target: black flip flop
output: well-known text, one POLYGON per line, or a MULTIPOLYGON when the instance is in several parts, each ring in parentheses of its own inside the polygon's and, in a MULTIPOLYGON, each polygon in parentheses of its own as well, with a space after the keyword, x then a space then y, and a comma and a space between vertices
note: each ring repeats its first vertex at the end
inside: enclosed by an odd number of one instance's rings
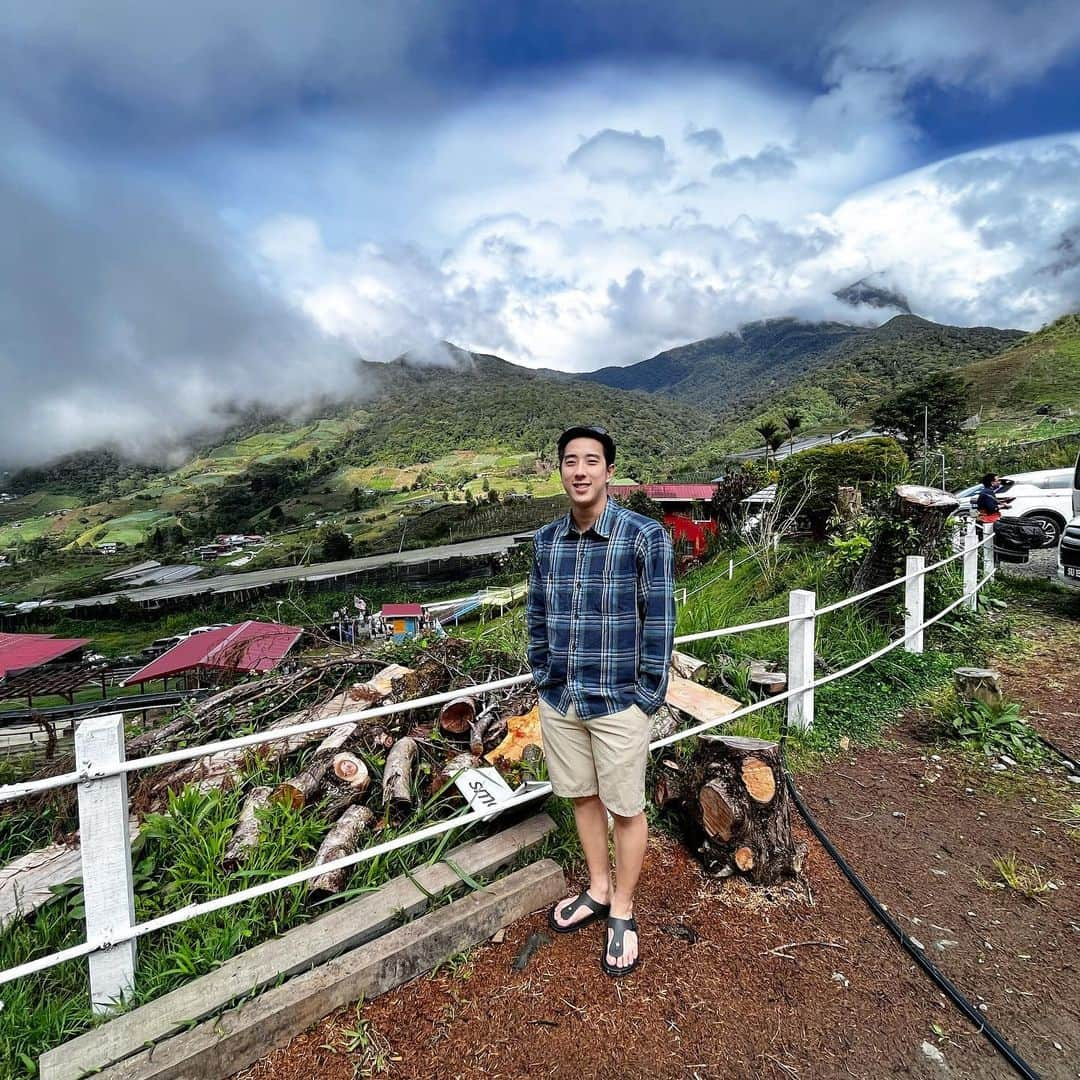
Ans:
POLYGON ((619 978, 629 974, 637 968, 641 959, 640 951, 632 964, 625 967, 614 967, 609 964, 607 958, 609 954, 617 958, 621 956, 623 951, 625 934, 629 931, 638 934, 638 928, 634 916, 627 919, 608 916, 607 921, 607 928, 613 931, 610 947, 607 943, 607 937, 605 933, 605 946, 601 956, 601 968, 610 977, 619 978))
POLYGON ((564 918, 572 916, 583 906, 590 911, 589 915, 573 924, 563 925, 557 922, 555 918, 555 910, 566 901, 560 901, 551 908, 548 913, 548 926, 557 933, 566 934, 574 932, 601 919, 607 918, 610 911, 610 904, 601 904, 589 895, 587 890, 583 890, 564 914, 564 918))

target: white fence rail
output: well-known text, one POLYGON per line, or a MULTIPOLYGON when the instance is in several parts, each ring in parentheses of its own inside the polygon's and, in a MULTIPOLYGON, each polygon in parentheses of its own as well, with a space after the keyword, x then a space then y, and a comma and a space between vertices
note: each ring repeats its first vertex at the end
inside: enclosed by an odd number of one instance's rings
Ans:
MULTIPOLYGON (((128 828, 127 775, 133 772, 337 727, 342 724, 444 703, 461 694, 461 689, 388 705, 335 715, 330 718, 126 761, 119 714, 84 720, 76 736, 76 771, 55 777, 0 787, 0 803, 74 784, 78 786, 87 941, 0 972, 0 985, 74 959, 89 957, 91 1000, 96 1012, 108 1012, 134 985, 136 940, 141 936, 296 885, 334 869, 350 867, 492 817, 492 809, 474 810, 323 864, 314 866, 205 902, 193 904, 140 924, 134 922, 133 885, 128 828)), ((785 692, 747 705, 717 720, 706 722, 651 742, 652 751, 785 702, 789 725, 805 730, 813 725, 815 689, 856 672, 899 646, 912 653, 922 653, 925 630, 961 605, 974 609, 978 591, 993 577, 992 532, 977 542, 973 525, 968 525, 960 551, 926 567, 921 557, 909 556, 903 577, 818 609, 814 591, 796 590, 789 595, 789 614, 748 624, 679 636, 675 643, 686 644, 771 627, 788 626, 788 684, 785 692), (818 618, 903 584, 906 612, 903 636, 841 670, 815 678, 814 645, 818 618), (929 619, 924 618, 926 576, 956 559, 962 559, 964 587, 959 597, 929 619), (984 576, 978 576, 980 547, 984 554, 984 576)), ((499 812, 547 796, 550 786, 537 785, 499 804, 499 812)), ((469 692, 479 695, 524 684, 532 679, 526 674, 475 686, 469 692)))

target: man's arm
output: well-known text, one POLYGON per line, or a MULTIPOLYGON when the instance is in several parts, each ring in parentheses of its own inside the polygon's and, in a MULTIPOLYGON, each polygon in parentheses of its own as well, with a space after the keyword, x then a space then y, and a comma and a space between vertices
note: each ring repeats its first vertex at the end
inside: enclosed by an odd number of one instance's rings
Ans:
POLYGON ((526 618, 528 630, 527 658, 534 680, 538 686, 546 679, 549 661, 547 630, 545 586, 540 568, 540 558, 538 548, 534 540, 533 559, 529 577, 526 604, 526 618))
POLYGON ((663 703, 667 688, 675 625, 673 552, 670 539, 661 527, 641 537, 638 564, 638 592, 642 626, 636 695, 636 703, 651 716, 663 703))

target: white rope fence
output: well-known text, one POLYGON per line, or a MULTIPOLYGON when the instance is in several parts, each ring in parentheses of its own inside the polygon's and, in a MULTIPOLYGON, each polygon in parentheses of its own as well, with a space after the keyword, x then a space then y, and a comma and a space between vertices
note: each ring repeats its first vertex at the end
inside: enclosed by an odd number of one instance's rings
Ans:
MULTIPOLYGON (((813 722, 813 690, 856 672, 902 645, 912 652, 922 652, 922 633, 961 605, 974 606, 977 594, 995 575, 991 557, 981 580, 976 573, 980 547, 986 553, 993 540, 992 533, 977 543, 973 526, 968 526, 963 549, 927 567, 919 557, 909 557, 906 575, 840 602, 816 609, 814 593, 801 589, 790 594, 790 615, 738 626, 678 636, 675 644, 684 644, 782 625, 789 626, 788 688, 783 692, 652 742, 649 749, 656 750, 786 702, 789 724, 806 730, 813 722), (908 587, 908 614, 903 635, 844 669, 814 678, 815 618, 903 584, 908 587), (922 590, 927 574, 957 559, 963 559, 965 586, 961 596, 927 620, 922 619, 922 590), (917 621, 913 619, 911 588, 918 593, 917 621)), ((550 794, 550 784, 534 785, 492 807, 470 811, 334 860, 204 902, 192 904, 143 923, 134 924, 125 778, 128 773, 341 726, 345 724, 444 703, 462 694, 460 689, 394 704, 339 714, 334 717, 142 758, 99 765, 88 762, 77 771, 42 780, 0 787, 0 803, 71 784, 80 784, 80 797, 111 782, 124 792, 123 802, 113 806, 114 816, 122 810, 123 856, 126 861, 126 882, 127 895, 106 897, 112 910, 104 914, 106 929, 94 929, 88 869, 99 857, 88 852, 83 799, 79 798, 88 932, 86 941, 0 972, 0 985, 75 959, 90 957, 91 997, 96 1011, 105 1012, 134 984, 134 941, 139 937, 297 885, 329 871, 348 868, 490 818, 496 813, 519 807, 550 794), (126 954, 131 958, 118 972, 97 964, 126 954), (131 917, 124 919, 117 900, 126 901, 131 917)), ((470 693, 477 695, 530 683, 531 675, 526 674, 470 687, 470 693)), ((115 716, 87 719, 87 726, 115 722, 122 749, 122 717, 115 716)))

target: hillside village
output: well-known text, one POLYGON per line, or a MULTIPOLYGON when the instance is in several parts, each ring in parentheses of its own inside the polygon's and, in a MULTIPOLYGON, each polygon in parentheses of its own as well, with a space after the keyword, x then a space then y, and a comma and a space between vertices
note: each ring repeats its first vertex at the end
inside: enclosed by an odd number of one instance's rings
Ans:
MULTIPOLYGON (((1046 996, 1067 994, 1068 964, 1049 958, 1036 983, 1008 964, 1066 935, 1075 864, 1076 788, 1059 756, 1077 750, 1075 686, 1058 681, 1076 643, 1076 601, 1043 580, 985 579, 968 595, 972 571, 994 561, 973 551, 964 523, 897 492, 965 488, 982 473, 1073 466, 1080 443, 1080 316, 1071 315, 1036 333, 948 328, 903 315, 874 330, 783 321, 575 381, 456 351, 454 369, 420 367, 406 357, 379 370, 380 396, 296 423, 254 414, 175 469, 126 460, 108 449, 5 475, 0 510, 0 726, 2 783, 48 780, 73 768, 72 731, 82 720, 124 709, 127 757, 187 752, 200 744, 288 729, 280 742, 142 770, 131 779, 135 909, 140 920, 249 887, 252 879, 302 871, 451 820, 470 809, 457 776, 485 776, 492 802, 535 791, 545 778, 535 697, 525 666, 522 602, 532 531, 567 510, 551 449, 556 433, 584 413, 613 430, 621 448, 612 495, 664 523, 677 549, 677 632, 692 641, 673 656, 672 687, 652 733, 676 746, 655 756, 648 786, 656 829, 647 860, 670 870, 670 890, 645 892, 653 952, 684 974, 648 984, 650 996, 715 985, 700 938, 727 950, 741 933, 766 957, 753 994, 781 981, 803 1003, 853 988, 848 1003, 824 1003, 803 1038, 822 1049, 851 1002, 900 994, 889 1032, 852 1045, 860 1069, 884 1053, 981 1069, 987 1052, 925 1002, 926 992, 883 944, 866 939, 857 902, 801 822, 792 831, 789 873, 763 883, 760 868, 709 856, 679 786, 709 742, 680 734, 701 723, 762 749, 785 745, 789 767, 919 941, 928 935, 940 963, 961 965, 967 992, 991 997, 990 969, 1046 996), (785 691, 796 677, 785 616, 795 590, 810 590, 823 608, 809 669, 837 674, 904 635, 909 618, 899 595, 843 605, 903 577, 908 556, 948 564, 924 585, 930 645, 897 651, 817 691, 814 726, 789 733, 785 691), (985 956, 942 911, 916 916, 916 895, 888 893, 897 828, 909 819, 927 832, 936 854, 919 855, 905 833, 906 876, 924 875, 919 859, 943 860, 940 891, 1008 951, 985 956), (1015 821, 1033 800, 1048 812, 1022 857, 1005 852, 1013 826, 997 825, 962 855, 931 825, 957 814, 1015 821), (994 669, 991 704, 975 706, 954 685, 957 671, 994 669), (1040 918, 1009 936, 996 927, 1027 903, 1040 918), (694 641, 694 635, 740 624, 755 627, 737 636, 694 641), (846 955, 793 962, 804 945, 846 955), (852 835, 835 806, 873 823, 852 835), (773 911, 774 930, 761 938, 760 911, 773 911)), ((276 898, 272 895, 157 932, 140 946, 139 1004, 167 993, 203 996, 201 979, 245 962, 246 948, 294 933, 417 867, 400 855, 322 874, 276 898)), ((84 893, 72 876, 80 818, 75 796, 64 790, 0 805, 0 969, 79 941, 84 893)), ((371 1003, 367 1013, 418 1076, 434 1068, 425 1048, 461 1039, 461 1027, 436 1023, 431 1040, 407 1048, 400 1018, 415 1012, 418 1031, 458 997, 456 979, 474 979, 468 1005, 479 1046, 520 1070, 517 1050, 495 1047, 483 1014, 520 1016, 530 998, 503 985, 506 964, 532 964, 586 1021, 590 1005, 526 906, 498 940, 443 959, 450 967, 371 1003)), ((0 1013, 0 1067, 15 1076, 62 1067, 67 1037, 92 1028, 79 961, 21 979, 0 1013)), ((319 1071, 341 1056, 375 1069, 377 1056, 339 1038, 348 1011, 324 1020, 317 1053, 301 1038, 256 1064, 252 1077, 319 1071)), ((526 832, 535 874, 549 853, 572 875, 580 871, 568 814, 547 804, 548 817, 497 819, 483 843, 526 832)), ((1080 1016, 1039 1014, 1055 1054, 1026 1038, 1014 1003, 994 999, 995 1016, 1050 1075, 1080 1049, 1080 1016)), ((656 1010, 638 1001, 625 1016, 658 1041, 656 1010)), ((710 1059, 691 1010, 678 1018, 699 1058, 710 1059)), ((479 862, 456 881, 472 888, 498 869, 479 862)))

